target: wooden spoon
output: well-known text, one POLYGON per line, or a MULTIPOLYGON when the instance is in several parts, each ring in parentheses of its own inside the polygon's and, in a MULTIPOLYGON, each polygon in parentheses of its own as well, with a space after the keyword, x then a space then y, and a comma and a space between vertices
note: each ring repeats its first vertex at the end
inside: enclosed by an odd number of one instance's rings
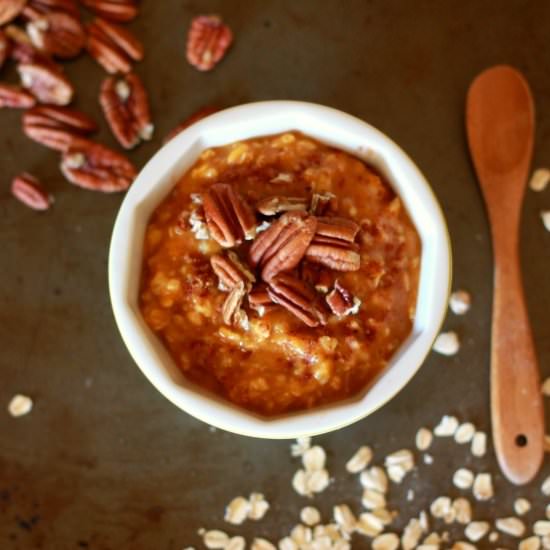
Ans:
POLYGON ((490 220, 495 262, 491 353, 491 403, 493 436, 497 457, 502 471, 510 481, 516 484, 528 483, 536 474, 543 460, 544 418, 536 355, 523 292, 519 258, 519 226, 523 196, 527 181, 534 140, 534 105, 528 84, 520 72, 508 66, 496 66, 483 72, 473 81, 468 92, 466 110, 466 125, 470 151, 485 200, 490 220))

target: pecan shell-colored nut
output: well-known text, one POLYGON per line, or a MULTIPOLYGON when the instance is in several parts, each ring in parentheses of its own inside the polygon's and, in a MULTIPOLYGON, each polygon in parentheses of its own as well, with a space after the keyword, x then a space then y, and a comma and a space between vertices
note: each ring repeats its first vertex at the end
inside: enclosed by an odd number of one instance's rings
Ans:
POLYGON ((80 19, 80 13, 76 0, 30 0, 22 14, 26 17, 32 19, 28 14, 31 9, 33 13, 44 14, 54 12, 59 12, 59 11, 68 13, 77 18, 80 19))
POLYGON ((27 1, 28 0, 0 0, 0 26, 4 25, 17 17, 23 10, 27 1))
POLYGON ((270 297, 273 302, 282 306, 310 327, 316 327, 320 324, 326 324, 327 320, 326 315, 320 306, 315 291, 302 281, 286 273, 280 273, 271 280, 267 291, 270 297))
POLYGON ((39 63, 20 63, 17 68, 23 86, 27 89, 42 103, 58 105, 66 105, 70 103, 73 97, 74 89, 71 83, 64 74, 47 65, 39 63))
POLYGON ((282 212, 301 210, 302 211, 306 210, 307 203, 305 198, 297 197, 273 196, 275 197, 268 197, 259 201, 256 205, 256 210, 262 214, 268 216, 276 215, 282 212))
POLYGON ((10 54, 10 41, 6 34, 0 28, 0 70, 10 54))
POLYGON ((321 264, 337 271, 357 271, 360 267, 360 256, 355 247, 352 243, 345 244, 333 243, 318 243, 312 242, 305 253, 306 259, 312 262, 321 264))
POLYGON ((353 242, 360 228, 358 224, 351 220, 343 218, 333 217, 319 217, 317 227, 316 236, 333 238, 347 242, 353 242))
POLYGON ((36 102, 34 96, 18 86, 0 83, 0 108, 18 108, 25 109, 34 106, 36 102))
POLYGON ((215 254, 210 259, 211 265, 219 280, 221 290, 230 290, 238 284, 242 282, 249 291, 255 281, 255 276, 233 251, 229 251, 225 254, 215 254))
POLYGON ((131 71, 132 67, 131 61, 126 54, 113 44, 104 40, 90 31, 86 48, 91 57, 110 74, 123 73, 127 73, 131 71))
POLYGON ((187 39, 187 59, 189 63, 201 71, 208 71, 214 68, 215 65, 221 61, 232 42, 233 38, 232 32, 228 26, 224 24, 220 17, 215 15, 202 15, 194 18, 190 27, 187 39))
POLYGON ((4 30, 7 37, 11 40, 10 57, 17 62, 26 64, 37 63, 49 66, 54 70, 61 71, 61 68, 56 65, 47 54, 36 49, 33 45, 30 38, 25 30, 15 25, 8 25, 4 30))
POLYGON ((112 21, 125 22, 132 20, 137 16, 138 10, 136 3, 132 0, 80 0, 83 5, 98 15, 112 21))
POLYGON ((325 299, 332 312, 339 317, 341 317, 352 314, 357 312, 360 306, 361 302, 358 298, 354 297, 346 288, 342 286, 340 282, 336 280, 333 288, 330 293, 327 294, 325 299))
POLYGON ((269 294, 267 285, 261 283, 252 288, 248 295, 248 303, 250 308, 258 313, 260 317, 264 316, 265 314, 278 308, 279 306, 273 302, 269 294))
POLYGON ((63 154, 60 169, 68 181, 78 186, 88 189, 107 193, 123 191, 129 187, 135 178, 137 173, 135 168, 126 157, 100 144, 82 139, 63 154))
POLYGON ((43 211, 49 208, 53 201, 52 196, 48 193, 37 179, 28 173, 23 173, 16 177, 12 182, 11 187, 11 191, 14 197, 27 206, 35 210, 43 211))
POLYGON ((85 45, 86 41, 86 34, 84 28, 78 19, 68 13, 62 12, 50 12, 39 17, 31 21, 27 24, 27 32, 33 45, 40 50, 57 57, 64 59, 69 59, 75 57, 81 52, 85 45))
POLYGON ((246 318, 246 313, 241 308, 243 299, 246 293, 245 284, 241 281, 234 286, 229 293, 222 307, 222 316, 225 324, 232 325, 242 324, 244 319, 246 318))
POLYGON ((117 46, 132 59, 136 61, 141 61, 144 56, 144 47, 134 34, 127 29, 119 25, 112 23, 100 18, 96 18, 92 25, 93 28, 102 32, 104 36, 117 46))
POLYGON ((308 215, 304 212, 291 212, 284 214, 266 230, 258 235, 251 246, 249 253, 249 258, 253 266, 260 265, 262 278, 268 282, 278 273, 288 271, 296 267, 303 257, 314 236, 317 224, 316 218, 308 215))
POLYGON ((256 219, 250 207, 244 199, 230 184, 214 184, 202 197, 206 220, 210 234, 221 246, 229 248, 241 243, 243 239, 250 239, 254 237, 256 226, 256 219))
POLYGON ((212 106, 205 106, 197 111, 177 126, 167 134, 163 141, 163 144, 169 141, 184 130, 200 120, 220 110, 219 108, 212 106))
POLYGON ((121 145, 126 149, 130 149, 137 145, 141 140, 151 140, 154 128, 151 120, 148 95, 142 82, 134 72, 127 75, 116 77, 108 77, 102 84, 100 94, 100 103, 107 121, 113 133, 121 145))

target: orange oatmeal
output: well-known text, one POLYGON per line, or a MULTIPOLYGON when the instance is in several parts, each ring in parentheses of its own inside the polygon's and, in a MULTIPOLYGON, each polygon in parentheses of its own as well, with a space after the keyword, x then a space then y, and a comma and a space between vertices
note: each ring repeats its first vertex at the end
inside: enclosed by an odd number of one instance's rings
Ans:
POLYGON ((399 198, 377 172, 354 156, 318 142, 296 131, 279 135, 262 137, 205 150, 153 213, 146 229, 139 307, 149 327, 157 334, 187 378, 243 407, 268 416, 305 409, 350 397, 366 387, 410 333, 414 317, 419 273, 420 240, 399 198))

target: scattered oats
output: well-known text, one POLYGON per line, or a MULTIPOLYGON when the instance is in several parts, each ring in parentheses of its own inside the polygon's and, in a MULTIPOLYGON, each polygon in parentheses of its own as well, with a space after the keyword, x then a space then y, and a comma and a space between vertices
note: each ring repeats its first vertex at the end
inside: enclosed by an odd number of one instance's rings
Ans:
POLYGON ((298 524, 291 530, 290 534, 290 538, 299 546, 301 546, 311 542, 312 538, 312 532, 311 528, 305 526, 300 524, 298 524))
POLYGON ((386 456, 385 465, 389 478, 396 483, 401 483, 406 474, 414 468, 414 457, 411 451, 404 449, 386 456))
POLYGON ((435 427, 434 431, 434 435, 438 437, 450 437, 454 435, 459 425, 457 418, 453 416, 444 415, 441 420, 439 424, 435 427))
POLYGON ((439 547, 439 546, 442 542, 442 540, 438 533, 434 532, 432 532, 425 538, 422 544, 425 545, 439 547))
POLYGON ((275 546, 270 542, 263 538, 259 538, 259 537, 254 539, 251 545, 251 550, 277 550, 275 546))
POLYGON ((454 543, 450 550, 477 550, 475 546, 469 543, 463 541, 459 541, 455 543, 454 543))
POLYGON ((308 506, 302 509, 300 513, 300 518, 303 523, 309 526, 313 526, 321 522, 321 516, 319 511, 316 507, 308 506))
POLYGON ((407 491, 406 500, 410 502, 414 500, 415 495, 414 490, 410 489, 407 491))
POLYGON ((419 523, 424 533, 428 532, 429 528, 429 520, 428 515, 426 511, 422 510, 419 515, 419 523))
POLYGON ((308 547, 312 550, 332 550, 332 539, 328 536, 321 536, 323 537, 318 537, 313 540, 308 547))
POLYGON ((456 354, 459 350, 460 344, 457 333, 453 331, 443 332, 439 334, 434 343, 432 349, 438 353, 449 356, 456 354))
POLYGON ((307 473, 308 478, 307 485, 309 493, 319 493, 325 490, 328 486, 330 482, 328 471, 325 469, 315 471, 307 473))
POLYGON ((278 546, 279 550, 298 550, 298 546, 295 541, 291 538, 287 536, 288 537, 285 537, 279 541, 278 546))
POLYGON ((471 298, 470 294, 466 291, 462 290, 457 290, 451 294, 449 301, 449 306, 452 312, 457 315, 462 315, 468 312, 470 308, 471 304, 471 298))
POLYGON ((426 454, 423 456, 423 460, 426 465, 432 465, 434 461, 434 459, 432 455, 430 454, 426 454))
POLYGON ((371 448, 367 446, 361 446, 357 451, 350 459, 346 464, 346 468, 348 472, 353 473, 358 473, 365 469, 371 461, 373 454, 371 448))
POLYGON ((244 537, 240 536, 235 536, 230 539, 228 543, 225 547, 224 550, 245 550, 246 544, 244 537))
POLYGON ((489 535, 488 540, 493 543, 497 541, 499 537, 499 533, 495 531, 492 531, 489 535))
POLYGON ((381 493, 386 493, 388 488, 388 480, 387 476, 385 472, 382 468, 377 466, 373 466, 367 470, 363 471, 360 476, 360 482, 363 487, 367 489, 371 489, 377 491, 381 493))
POLYGON ((489 500, 493 497, 494 491, 493 492, 492 478, 491 474, 487 473, 479 473, 475 478, 473 486, 473 493, 475 498, 480 501, 484 501, 489 500))
POLYGON ((411 550, 415 548, 418 544, 423 533, 422 528, 418 519, 412 518, 405 527, 401 540, 403 550, 411 550))
POLYGON ((252 520, 259 520, 263 518, 269 509, 270 507, 269 503, 265 499, 263 494, 259 493, 251 493, 249 497, 249 507, 248 518, 252 520))
POLYGON ((515 517, 509 517, 507 518, 501 518, 496 520, 495 523, 496 528, 500 531, 511 536, 519 538, 524 534, 525 530, 525 526, 522 520, 515 517))
POLYGON ((183 550, 195 550, 195 548, 190 546, 186 547, 184 547, 183 550))
POLYGON ((472 440, 471 447, 471 451, 473 455, 477 457, 483 457, 486 453, 487 440, 487 436, 485 432, 479 431, 475 433, 475 434, 472 440))
POLYGON ((519 542, 518 550, 539 550, 541 545, 541 542, 538 536, 532 536, 528 538, 523 540, 519 542))
POLYGON ((533 527, 533 532, 537 535, 542 537, 545 536, 550 536, 550 521, 541 520, 537 521, 536 521, 533 527))
POLYGON ((548 476, 543 482, 541 486, 541 490, 544 495, 546 496, 550 496, 550 476, 548 476))
POLYGON ((543 382, 541 386, 541 390, 544 396, 550 397, 550 376, 543 381, 543 382))
POLYGON ((308 484, 309 477, 305 470, 301 469, 294 474, 292 481, 292 485, 294 489, 299 495, 304 496, 311 496, 311 493, 309 489, 308 484))
POLYGON ((426 544, 422 543, 416 547, 416 550, 439 550, 439 545, 431 544, 426 544))
POLYGON ((365 489, 362 496, 362 505, 369 510, 373 510, 381 508, 385 508, 386 504, 386 500, 384 494, 374 490, 370 489, 365 489))
POLYGON ((514 502, 514 511, 519 515, 523 515, 527 513, 531 509, 531 505, 529 501, 527 499, 523 498, 517 498, 514 502))
POLYGON ((321 536, 328 535, 334 543, 342 538, 338 524, 332 523, 328 523, 330 524, 316 526, 314 532, 315 537, 321 536))
POLYGON ((350 550, 351 548, 350 543, 345 540, 341 539, 336 541, 335 541, 332 547, 332 550, 350 550))
POLYGON ((543 210, 545 211, 541 211, 541 218, 544 226, 547 231, 550 231, 550 210, 543 210))
POLYGON ((335 521, 341 528, 344 533, 352 533, 356 527, 357 521, 349 506, 342 504, 333 507, 333 516, 335 521))
POLYGON ((471 441, 474 436, 476 430, 474 424, 467 422, 460 425, 457 429, 454 435, 454 438, 457 444, 465 444, 471 441))
POLYGON ((30 413, 33 407, 33 402, 31 398, 27 396, 20 394, 16 394, 10 401, 8 405, 8 410, 9 414, 13 417, 20 417, 30 413))
POLYGON ((236 525, 240 525, 246 520, 249 514, 250 510, 250 505, 248 500, 241 496, 235 498, 226 506, 224 518, 226 522, 236 525))
POLYGON ((467 525, 464 532, 466 537, 472 542, 476 542, 482 539, 489 532, 490 526, 489 522, 483 521, 474 521, 467 525))
POLYGON ((547 186, 550 181, 550 170, 545 168, 539 168, 534 171, 531 178, 529 182, 529 186, 531 190, 539 192, 544 190, 547 186))
POLYGON ((418 430, 415 441, 417 449, 421 451, 425 451, 431 446, 433 439, 433 433, 428 429, 423 427, 418 430))
POLYGON ((306 450, 310 449, 311 443, 311 437, 308 436, 304 437, 300 437, 296 439, 296 442, 291 445, 291 456, 302 456, 306 450))
POLYGON ((387 525, 391 524, 396 514, 394 511, 393 513, 386 509, 377 509, 372 512, 373 515, 381 521, 383 525, 387 525))
POLYGON ((446 496, 442 496, 435 499, 430 506, 430 511, 433 517, 438 518, 443 518, 450 513, 452 507, 452 503, 450 498, 446 496))
POLYGON ((229 536, 224 532, 220 530, 210 530, 208 531, 204 531, 201 533, 203 540, 204 545, 211 550, 224 549, 229 541, 229 536))
POLYGON ((325 465, 326 459, 326 454, 323 448, 319 446, 313 446, 305 451, 302 456, 302 460, 305 470, 309 472, 318 471, 323 469, 325 465))
POLYGON ((372 542, 371 545, 372 550, 398 550, 400 542, 399 538, 396 534, 392 533, 386 533, 376 537, 372 542))
POLYGON ((470 489, 474 481, 474 475, 472 471, 468 469, 464 468, 459 468, 455 473, 453 477, 453 483, 457 488, 462 489, 470 489))
POLYGON ((461 497, 454 500, 452 504, 453 509, 455 513, 455 520, 459 523, 465 525, 471 522, 472 518, 472 510, 470 502, 466 499, 461 497))

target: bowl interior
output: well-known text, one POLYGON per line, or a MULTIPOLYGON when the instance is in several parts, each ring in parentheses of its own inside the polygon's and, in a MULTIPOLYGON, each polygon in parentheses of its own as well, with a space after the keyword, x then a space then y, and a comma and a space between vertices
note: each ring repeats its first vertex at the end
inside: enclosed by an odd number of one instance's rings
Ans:
POLYGON ((146 165, 124 199, 114 228, 109 261, 109 279, 111 299, 116 320, 123 338, 136 363, 155 386, 176 405, 199 419, 223 429, 246 435, 271 438, 288 438, 325 432, 347 425, 371 413, 393 397, 411 378, 423 362, 439 329, 445 313, 450 283, 450 250, 448 234, 442 213, 428 184, 417 168, 401 149, 378 130, 351 116, 329 108, 306 103, 274 101, 246 105, 219 112, 195 124, 168 143, 146 165), (164 347, 141 317, 137 302, 141 269, 143 240, 147 223, 152 212, 204 149, 253 137, 289 131, 297 130, 327 144, 344 150, 366 161, 380 171, 402 200, 419 234, 422 245, 420 277, 416 316, 412 332, 392 358, 387 366, 369 386, 353 398, 316 409, 267 418, 239 408, 187 380, 164 347))

